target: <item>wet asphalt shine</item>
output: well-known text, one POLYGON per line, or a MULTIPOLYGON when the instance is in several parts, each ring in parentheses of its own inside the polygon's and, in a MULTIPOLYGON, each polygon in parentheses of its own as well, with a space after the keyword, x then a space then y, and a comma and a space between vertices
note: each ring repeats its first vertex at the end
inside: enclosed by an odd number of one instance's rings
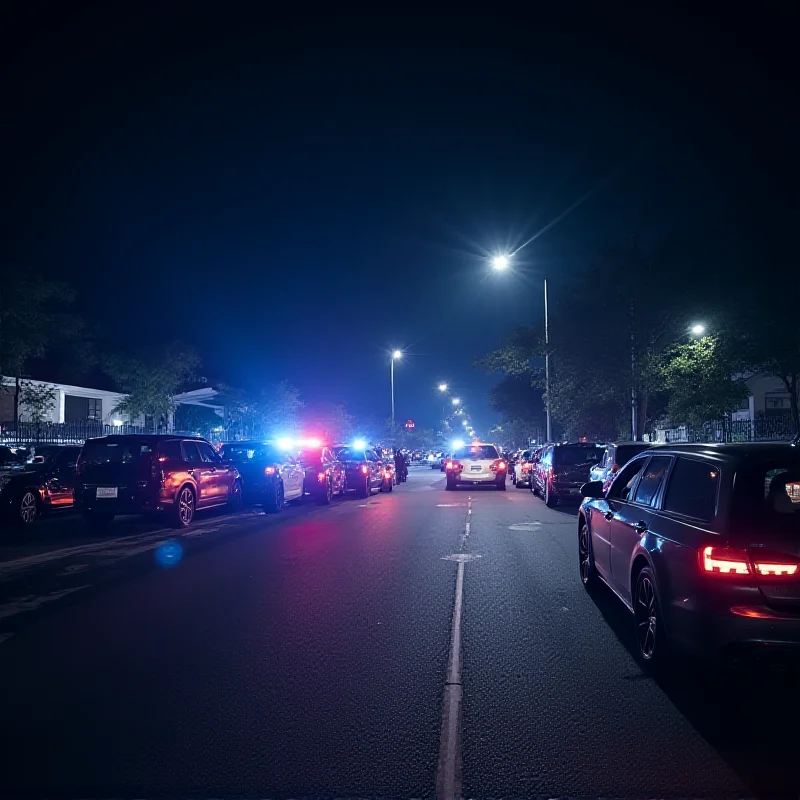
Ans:
POLYGON ((43 521, 30 538, 5 539, 0 548, 0 677, 3 767, 0 773, 0 797, 277 797, 784 797, 800 796, 794 729, 800 702, 797 674, 775 668, 710 666, 681 662, 657 680, 642 671, 634 656, 633 624, 626 609, 603 587, 589 596, 579 581, 575 508, 548 509, 527 490, 472 487, 447 493, 441 472, 415 466, 405 484, 363 500, 350 495, 322 508, 310 502, 271 515, 249 508, 234 516, 199 512, 194 526, 178 535, 158 522, 122 519, 103 537, 89 535, 72 515, 43 521))

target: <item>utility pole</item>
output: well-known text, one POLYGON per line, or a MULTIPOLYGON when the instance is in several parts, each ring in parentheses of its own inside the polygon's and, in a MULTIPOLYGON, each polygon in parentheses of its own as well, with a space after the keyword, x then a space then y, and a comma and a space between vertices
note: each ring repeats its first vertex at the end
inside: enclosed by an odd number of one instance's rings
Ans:
POLYGON ((544 283, 544 317, 545 339, 546 350, 545 355, 546 387, 546 426, 547 442, 552 442, 551 411, 551 398, 550 375, 550 350, 549 329, 548 306, 548 292, 547 281, 545 278, 544 283))
POLYGON ((630 350, 631 358, 631 420, 632 432, 631 437, 633 441, 638 441, 637 430, 638 425, 637 414, 636 372, 636 355, 634 325, 635 319, 634 301, 631 301, 631 346, 630 350))

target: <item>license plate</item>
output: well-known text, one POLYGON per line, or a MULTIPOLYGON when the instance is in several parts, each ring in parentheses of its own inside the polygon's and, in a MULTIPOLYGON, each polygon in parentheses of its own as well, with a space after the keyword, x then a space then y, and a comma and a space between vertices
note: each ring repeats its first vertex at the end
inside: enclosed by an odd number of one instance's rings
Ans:
POLYGON ((474 472, 480 472, 483 470, 482 469, 481 465, 472 465, 471 467, 471 471, 474 472))
POLYGON ((105 498, 109 499, 118 497, 118 487, 98 487, 96 490, 96 496, 98 499, 105 498))

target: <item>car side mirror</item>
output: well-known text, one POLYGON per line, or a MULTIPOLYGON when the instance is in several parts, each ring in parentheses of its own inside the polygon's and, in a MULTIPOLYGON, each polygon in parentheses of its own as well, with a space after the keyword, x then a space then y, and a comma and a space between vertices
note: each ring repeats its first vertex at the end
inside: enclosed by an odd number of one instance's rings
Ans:
POLYGON ((580 491, 583 497, 593 499, 601 499, 605 497, 604 486, 603 481, 591 481, 582 485, 580 491))

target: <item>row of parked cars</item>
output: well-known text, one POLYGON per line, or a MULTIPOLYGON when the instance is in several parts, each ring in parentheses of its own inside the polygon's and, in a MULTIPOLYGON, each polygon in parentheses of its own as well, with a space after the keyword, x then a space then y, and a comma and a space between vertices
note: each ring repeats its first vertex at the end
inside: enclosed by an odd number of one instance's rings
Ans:
POLYGON ((673 652, 712 656, 747 653, 800 655, 800 445, 791 443, 669 444, 622 442, 600 446, 582 443, 554 444, 524 454, 513 470, 515 483, 528 486, 551 506, 571 498, 578 501, 577 551, 580 580, 590 592, 602 583, 618 597, 632 614, 638 656, 646 667, 657 667, 673 652))
POLYGON ((329 504, 335 496, 352 490, 364 498, 376 490, 391 492, 397 481, 393 459, 367 446, 310 446, 292 453, 272 442, 242 441, 224 443, 217 449, 200 437, 169 435, 114 435, 90 439, 82 446, 38 446, 24 462, 7 464, 0 472, 0 509, 5 521, 28 527, 44 514, 73 508, 81 512, 92 527, 104 527, 118 515, 164 513, 176 528, 190 525, 197 510, 221 506, 236 510, 244 503, 262 504, 266 511, 279 512, 287 501, 302 502, 309 495, 321 504, 329 504))

